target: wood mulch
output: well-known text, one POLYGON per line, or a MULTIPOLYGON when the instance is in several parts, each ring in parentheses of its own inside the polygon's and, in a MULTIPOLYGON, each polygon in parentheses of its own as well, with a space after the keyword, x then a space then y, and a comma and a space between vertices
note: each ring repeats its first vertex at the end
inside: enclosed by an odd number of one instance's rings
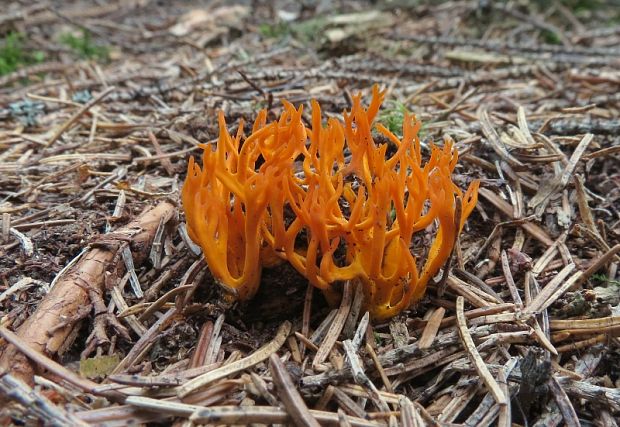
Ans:
POLYGON ((617 425, 620 408, 620 8, 596 2, 512 2, 317 1, 187 2, 178 5, 150 0, 99 2, 49 0, 25 7, 25 2, 10 2, 0 10, 0 35, 20 33, 24 51, 42 53, 45 59, 0 77, 0 425, 107 425, 141 424, 409 426, 444 425, 617 425), (248 304, 229 304, 184 232, 184 216, 178 200, 189 156, 217 137, 217 111, 222 109, 232 130, 241 118, 250 123, 262 107, 276 118, 284 98, 297 105, 317 99, 327 115, 339 115, 358 91, 367 95, 375 82, 388 90, 379 121, 397 131, 405 108, 421 118, 424 146, 450 135, 461 153, 454 179, 462 189, 474 179, 482 180, 479 202, 460 237, 447 281, 429 288, 423 300, 391 321, 376 323, 361 311, 361 295, 352 282, 343 285, 341 304, 333 308, 292 268, 284 266, 264 271, 260 293, 248 304), (63 42, 66 33, 93 45, 79 47, 63 42))

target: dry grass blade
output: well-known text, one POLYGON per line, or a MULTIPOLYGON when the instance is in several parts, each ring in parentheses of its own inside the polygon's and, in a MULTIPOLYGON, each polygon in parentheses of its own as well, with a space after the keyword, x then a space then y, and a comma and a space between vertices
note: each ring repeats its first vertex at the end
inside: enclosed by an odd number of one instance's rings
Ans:
POLYGON ((575 273, 569 280, 565 280, 573 271, 575 268, 575 264, 569 264, 564 267, 543 289, 524 310, 525 313, 537 314, 539 313, 551 305, 563 293, 572 286, 579 281, 583 273, 579 272, 575 273))
POLYGON ((343 296, 340 305, 324 339, 318 349, 312 363, 313 368, 318 367, 327 358, 338 338, 345 324, 351 305, 353 297, 353 285, 351 281, 347 281, 344 286, 343 296))
MULTIPOLYGON (((284 410, 279 408, 259 406, 249 407, 226 406, 216 407, 204 408, 191 415, 190 420, 195 423, 200 424, 209 424, 220 423, 228 425, 233 425, 237 424, 246 425, 254 423, 267 424, 283 424, 292 421, 290 415, 284 410)), ((339 418, 337 413, 313 410, 310 410, 311 415, 322 425, 329 426, 339 426, 339 418)), ((347 415, 347 420, 352 427, 377 427, 383 425, 379 423, 347 415)))
POLYGON ((285 408, 290 415, 296 425, 300 427, 319 427, 319 424, 309 411, 308 408, 296 388, 286 369, 276 354, 271 354, 269 364, 270 370, 279 395, 283 403, 285 408))
POLYGON ((83 115, 90 109, 98 103, 115 90, 115 87, 109 87, 103 91, 84 105, 75 113, 70 117, 70 119, 58 128, 49 139, 47 142, 48 146, 52 144, 67 130, 83 115))
POLYGON ((464 311, 464 297, 457 297, 457 305, 456 309, 458 329, 461 340, 469 358, 481 378, 493 396, 498 405, 506 405, 507 403, 506 397, 496 381, 491 374, 488 368, 478 352, 467 327, 464 311))

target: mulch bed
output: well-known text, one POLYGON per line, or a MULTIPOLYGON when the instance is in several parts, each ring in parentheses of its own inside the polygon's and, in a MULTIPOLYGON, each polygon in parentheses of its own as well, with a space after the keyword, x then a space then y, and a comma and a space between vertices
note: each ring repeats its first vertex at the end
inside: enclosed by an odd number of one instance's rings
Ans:
POLYGON ((0 424, 17 425, 43 423, 53 425, 199 424, 218 425, 277 424, 365 426, 386 425, 616 425, 620 410, 620 112, 620 8, 602 4, 590 9, 577 2, 505 3, 456 1, 429 5, 417 2, 184 2, 182 6, 140 0, 125 2, 45 2, 27 7, 14 2, 0 12, 0 33, 20 44, 24 52, 40 52, 0 79, 0 424), (431 142, 452 136, 461 156, 453 179, 462 189, 475 178, 482 181, 478 204, 460 236, 447 280, 429 288, 424 299, 389 322, 373 322, 360 310, 361 296, 353 283, 342 284, 342 302, 333 307, 289 265, 264 270, 260 292, 250 303, 230 303, 185 235, 179 195, 190 155, 200 155, 200 145, 218 138, 217 111, 223 110, 233 131, 241 118, 250 124, 263 107, 272 119, 280 115, 282 98, 297 105, 319 100, 324 114, 338 117, 358 91, 368 96, 375 82, 388 90, 378 121, 398 132, 404 110, 414 112, 421 121, 426 156, 431 142))

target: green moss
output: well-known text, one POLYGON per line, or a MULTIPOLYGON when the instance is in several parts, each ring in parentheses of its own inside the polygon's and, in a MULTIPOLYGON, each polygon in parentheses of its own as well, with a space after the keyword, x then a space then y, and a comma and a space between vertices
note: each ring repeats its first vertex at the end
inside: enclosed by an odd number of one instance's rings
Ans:
POLYGON ((292 37, 305 44, 318 43, 321 39, 324 30, 328 24, 327 17, 319 16, 303 21, 290 23, 281 21, 274 23, 264 23, 259 25, 258 30, 261 35, 267 38, 279 39, 283 39, 287 37, 292 37))
POLYGON ((264 23, 260 24, 258 29, 261 35, 267 38, 281 39, 290 34, 291 30, 289 25, 285 22, 278 22, 274 24, 264 23))
POLYGON ((560 37, 556 32, 548 30, 544 30, 540 33, 545 43, 550 44, 558 45, 562 43, 560 37))
POLYGON ((13 72, 23 66, 39 63, 45 61, 45 54, 40 51, 29 52, 24 47, 24 35, 16 32, 9 32, 0 42, 0 75, 5 75, 13 72))
POLYGON ((98 379, 107 377, 120 362, 120 358, 116 353, 110 356, 106 355, 102 356, 98 356, 86 359, 80 360, 80 374, 84 377, 92 379, 98 379))
POLYGON ((87 59, 92 59, 100 61, 107 61, 109 58, 109 47, 98 44, 93 40, 91 34, 87 31, 83 30, 79 35, 72 33, 63 33, 60 38, 61 43, 67 46, 75 53, 82 58, 87 59))
POLYGON ((375 341, 375 343, 379 348, 382 344, 382 340, 379 334, 380 333, 374 332, 373 333, 375 341))
POLYGON ((404 117, 407 112, 406 106, 402 102, 389 100, 385 104, 385 106, 378 117, 378 122, 382 124, 395 135, 402 136, 402 132, 404 117))
POLYGON ((319 16, 295 24, 291 26, 291 31, 295 38, 305 43, 319 42, 324 30, 328 26, 327 17, 319 16))
POLYGON ((597 284, 604 284, 611 285, 620 286, 620 281, 610 279, 607 275, 599 273, 598 273, 591 275, 591 280, 595 282, 597 284))

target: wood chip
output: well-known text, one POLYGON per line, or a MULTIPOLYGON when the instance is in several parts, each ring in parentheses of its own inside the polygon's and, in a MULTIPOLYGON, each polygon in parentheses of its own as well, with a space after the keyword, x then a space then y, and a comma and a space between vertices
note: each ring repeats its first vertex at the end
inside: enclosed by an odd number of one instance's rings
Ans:
POLYGON ((429 318, 423 332, 421 337, 418 342, 419 348, 422 349, 426 349, 430 347, 435 338, 440 327, 445 314, 445 309, 442 307, 435 309, 429 318))

